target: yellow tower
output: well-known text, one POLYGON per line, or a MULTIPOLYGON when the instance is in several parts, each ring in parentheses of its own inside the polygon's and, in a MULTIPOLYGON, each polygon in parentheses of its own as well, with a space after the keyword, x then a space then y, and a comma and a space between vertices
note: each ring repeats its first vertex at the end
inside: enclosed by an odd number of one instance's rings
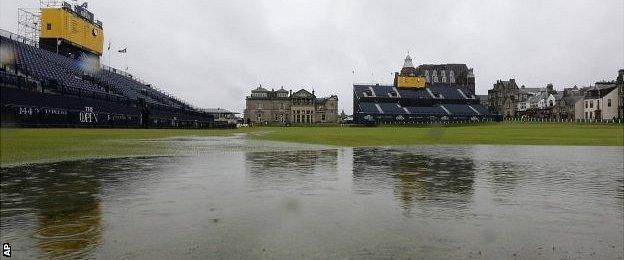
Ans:
POLYGON ((408 54, 405 59, 403 67, 400 74, 395 72, 395 86, 399 88, 424 88, 426 85, 426 81, 425 77, 417 76, 417 71, 412 62, 412 58, 408 54))
POLYGON ((61 7, 47 7, 41 9, 40 47, 51 51, 70 56, 85 53, 97 57, 101 56, 103 49, 104 35, 102 22, 94 20, 94 15, 87 10, 86 4, 80 5, 74 7, 64 2, 61 7))

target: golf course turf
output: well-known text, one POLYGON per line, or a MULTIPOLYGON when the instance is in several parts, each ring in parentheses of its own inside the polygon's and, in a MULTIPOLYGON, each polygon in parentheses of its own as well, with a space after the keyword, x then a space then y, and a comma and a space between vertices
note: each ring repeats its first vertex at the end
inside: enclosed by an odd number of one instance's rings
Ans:
POLYGON ((232 129, 187 130, 183 129, 95 129, 73 128, 2 128, 0 139, 2 167, 26 163, 52 161, 71 159, 100 158, 153 155, 166 155, 167 151, 162 142, 149 142, 163 138, 193 136, 221 136, 246 133, 248 138, 264 140, 340 146, 362 146, 442 144, 536 145, 578 145, 601 146, 624 146, 624 125, 618 124, 529 123, 502 122, 470 125, 444 126, 396 127, 387 126, 367 127, 334 126, 330 127, 259 127, 232 129))

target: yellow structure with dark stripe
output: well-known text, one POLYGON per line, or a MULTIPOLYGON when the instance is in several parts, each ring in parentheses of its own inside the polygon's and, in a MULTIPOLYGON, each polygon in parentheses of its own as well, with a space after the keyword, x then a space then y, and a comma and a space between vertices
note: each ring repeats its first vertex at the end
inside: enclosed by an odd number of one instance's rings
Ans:
POLYGON ((425 85, 426 81, 425 77, 421 77, 403 76, 398 76, 398 79, 397 84, 399 88, 425 88, 425 85))
POLYGON ((43 8, 41 11, 41 38, 56 39, 63 39, 92 52, 98 55, 98 56, 102 54, 104 37, 103 29, 96 25, 72 12, 62 8, 43 8))

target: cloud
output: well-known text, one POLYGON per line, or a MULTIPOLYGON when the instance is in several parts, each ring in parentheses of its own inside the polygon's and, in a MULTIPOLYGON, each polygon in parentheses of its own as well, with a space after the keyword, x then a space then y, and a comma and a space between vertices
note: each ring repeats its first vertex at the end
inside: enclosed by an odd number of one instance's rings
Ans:
MULTIPOLYGON (((352 82, 392 82, 391 73, 399 69, 408 49, 415 63, 465 63, 476 71, 477 93, 485 93, 497 79, 516 78, 519 83, 531 87, 544 86, 552 81, 557 89, 572 85, 587 85, 599 80, 615 78, 617 71, 624 66, 624 3, 620 1, 490 1, 360 1, 353 0, 290 1, 184 1, 180 2, 145 0, 123 1, 119 0, 89 1, 89 7, 104 24, 106 39, 112 41, 113 49, 128 47, 127 60, 131 73, 194 104, 204 107, 223 107, 243 112, 245 95, 259 84, 271 88, 283 86, 288 89, 313 88, 318 95, 339 94, 339 107, 349 113, 352 109, 352 82)), ((18 7, 38 7, 38 0, 1 0, 0 5, 0 22, 3 29, 17 31, 16 12, 18 7)), ((110 57, 111 65, 121 68, 126 67, 123 56, 115 52, 110 57)), ((101 61, 108 64, 109 58, 106 54, 101 61)))

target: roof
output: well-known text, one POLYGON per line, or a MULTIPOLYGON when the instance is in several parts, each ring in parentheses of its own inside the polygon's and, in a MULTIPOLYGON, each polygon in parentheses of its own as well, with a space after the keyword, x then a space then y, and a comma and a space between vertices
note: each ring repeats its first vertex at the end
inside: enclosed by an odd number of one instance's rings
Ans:
POLYGON ((448 69, 467 70, 469 69, 467 65, 465 64, 454 63, 450 63, 448 64, 422 64, 418 66, 418 68, 425 69, 448 69))
POLYGON ((269 92, 268 90, 264 88, 260 85, 259 87, 251 91, 254 92, 269 92))
POLYGON ((295 97, 300 97, 309 98, 314 97, 314 95, 306 90, 305 89, 301 89, 298 91, 294 92, 292 96, 295 97))
POLYGON ((508 88, 512 87, 517 88, 517 83, 516 85, 515 79, 511 79, 506 81, 504 80, 497 80, 495 84, 494 85, 495 90, 497 86, 501 86, 504 88, 508 88))
POLYGON ((599 96, 602 97, 606 96, 617 88, 617 84, 596 84, 596 85, 589 88, 587 90, 585 93, 585 96, 590 98, 594 98, 599 96))
POLYGON ((225 109, 219 108, 202 108, 201 111, 212 114, 240 114, 237 112, 233 112, 225 109))
POLYGON ((613 83, 597 83, 596 85, 590 88, 590 90, 598 90, 609 89, 617 87, 617 84, 613 83))
POLYGON ((536 93, 541 92, 547 90, 544 88, 528 88, 526 87, 522 88, 523 87, 519 88, 520 93, 521 92, 528 93, 530 92, 531 93, 536 93))

